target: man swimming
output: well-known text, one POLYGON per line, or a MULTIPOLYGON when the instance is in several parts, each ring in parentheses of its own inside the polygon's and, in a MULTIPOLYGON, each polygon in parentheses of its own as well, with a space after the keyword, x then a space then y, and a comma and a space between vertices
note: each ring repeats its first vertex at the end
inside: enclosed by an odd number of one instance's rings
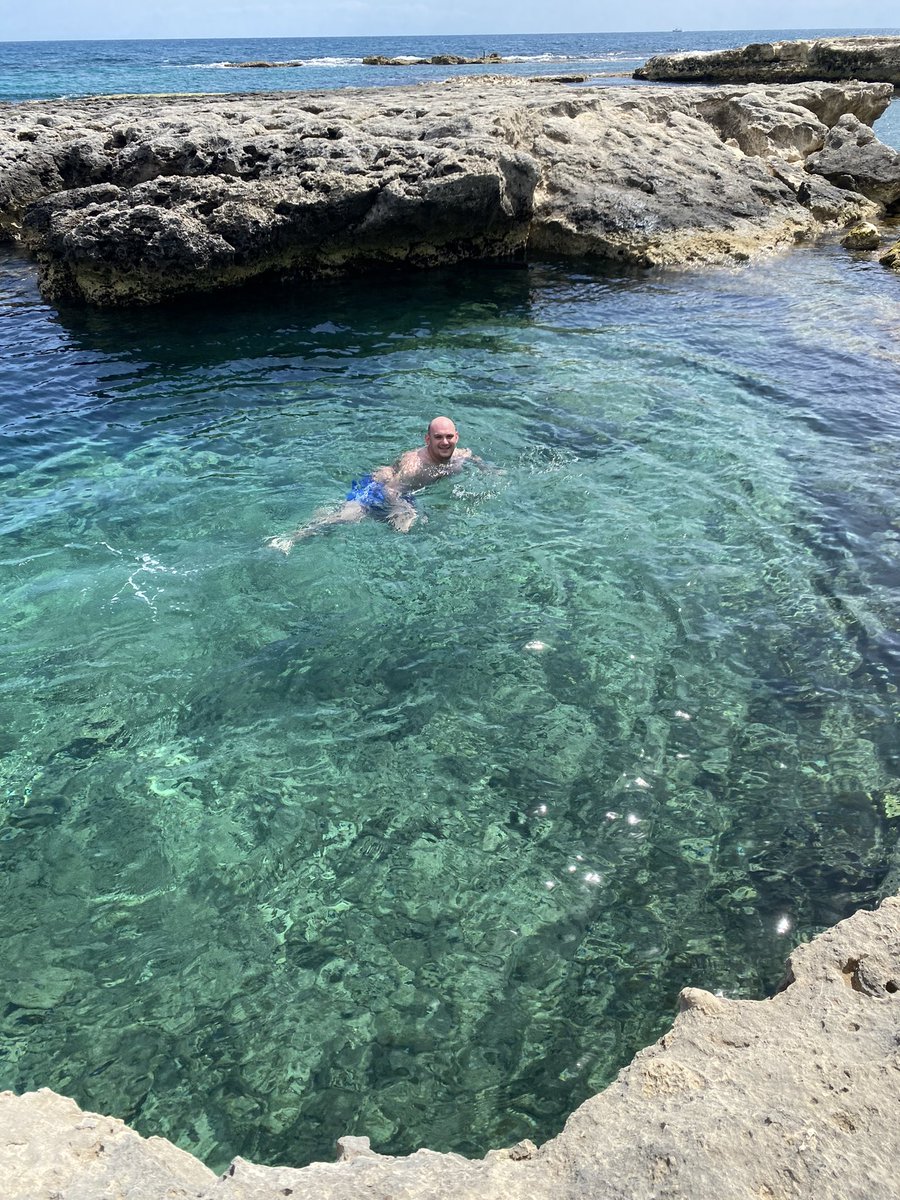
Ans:
POLYGON ((335 524, 353 523, 371 514, 382 517, 398 532, 407 533, 418 516, 411 493, 429 484, 462 471, 467 461, 483 467, 483 462, 468 449, 458 447, 459 434, 453 421, 440 415, 428 424, 422 447, 403 453, 392 466, 383 466, 353 482, 340 509, 316 515, 310 522, 288 535, 269 539, 266 544, 287 554, 296 542, 335 524))

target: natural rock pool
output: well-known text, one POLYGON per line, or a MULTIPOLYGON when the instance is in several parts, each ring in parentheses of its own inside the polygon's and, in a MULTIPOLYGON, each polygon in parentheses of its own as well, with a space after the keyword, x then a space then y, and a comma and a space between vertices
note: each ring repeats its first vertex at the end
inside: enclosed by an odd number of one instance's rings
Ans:
POLYGON ((734 270, 627 278, 555 264, 340 285, 169 312, 56 314, 38 300, 31 266, 8 252, 0 260, 0 470, 3 482, 0 901, 5 1005, 0 1020, 0 1088, 50 1087, 182 1144, 217 1168, 237 1153, 269 1163, 328 1158, 337 1135, 365 1132, 380 1151, 403 1153, 423 1144, 472 1154, 528 1136, 540 1142, 670 1021, 677 991, 686 984, 756 998, 776 986, 788 947, 877 898, 892 867, 900 799, 897 730, 900 424, 900 293, 897 278, 864 256, 821 245, 734 270), (373 520, 299 544, 287 559, 262 544, 342 496, 352 478, 419 442, 429 416, 455 417, 463 442, 503 471, 439 483, 418 500, 427 519, 404 537, 373 520))

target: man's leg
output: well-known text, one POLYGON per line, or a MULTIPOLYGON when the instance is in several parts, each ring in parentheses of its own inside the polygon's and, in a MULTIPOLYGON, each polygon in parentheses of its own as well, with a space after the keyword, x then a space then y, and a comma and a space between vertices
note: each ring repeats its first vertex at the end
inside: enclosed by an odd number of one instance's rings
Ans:
POLYGON ((309 523, 286 536, 270 538, 266 543, 268 547, 280 550, 287 555, 296 542, 316 534, 329 526, 337 524, 355 523, 367 515, 367 509, 357 501, 346 501, 339 510, 318 513, 309 523))

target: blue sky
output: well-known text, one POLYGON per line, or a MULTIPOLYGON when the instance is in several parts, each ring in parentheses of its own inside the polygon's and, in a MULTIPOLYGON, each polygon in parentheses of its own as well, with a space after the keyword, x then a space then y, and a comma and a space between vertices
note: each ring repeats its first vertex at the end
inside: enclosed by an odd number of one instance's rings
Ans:
POLYGON ((890 27, 898 24, 897 0, 876 0, 866 6, 844 0, 750 0, 746 3, 725 5, 708 0, 639 0, 630 4, 599 4, 594 0, 572 0, 550 6, 543 0, 464 0, 452 3, 429 0, 209 0, 0 0, 0 40, 111 38, 398 35, 403 34, 597 32, 668 30, 676 26, 690 30, 890 27))

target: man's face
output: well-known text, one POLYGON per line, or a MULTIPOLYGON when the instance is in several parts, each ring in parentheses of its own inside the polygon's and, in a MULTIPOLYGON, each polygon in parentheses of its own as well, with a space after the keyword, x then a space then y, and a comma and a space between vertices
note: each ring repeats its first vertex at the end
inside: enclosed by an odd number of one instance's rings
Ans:
POLYGON ((458 433, 453 422, 444 418, 439 418, 431 423, 425 437, 425 441, 431 456, 435 461, 446 462, 451 459, 459 439, 458 433))

